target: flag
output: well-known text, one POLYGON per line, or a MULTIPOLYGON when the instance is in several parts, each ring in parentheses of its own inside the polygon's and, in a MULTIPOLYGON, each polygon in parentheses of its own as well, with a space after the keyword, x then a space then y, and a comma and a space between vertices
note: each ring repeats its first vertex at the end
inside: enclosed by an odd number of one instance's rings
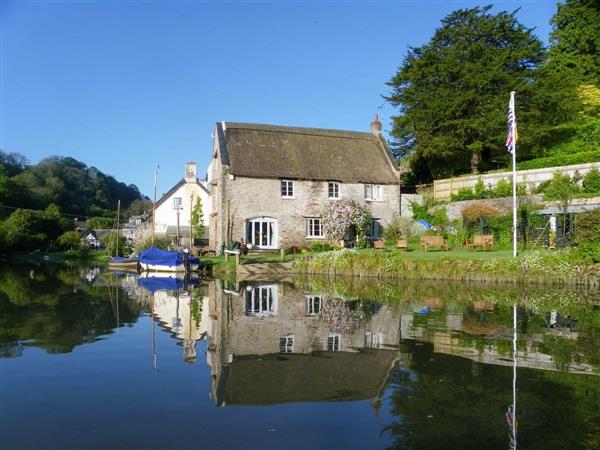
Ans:
POLYGON ((514 96, 514 92, 511 92, 511 98, 510 96, 509 106, 507 128, 507 135, 506 146, 509 152, 513 154, 514 146, 518 138, 516 119, 515 107, 514 96))

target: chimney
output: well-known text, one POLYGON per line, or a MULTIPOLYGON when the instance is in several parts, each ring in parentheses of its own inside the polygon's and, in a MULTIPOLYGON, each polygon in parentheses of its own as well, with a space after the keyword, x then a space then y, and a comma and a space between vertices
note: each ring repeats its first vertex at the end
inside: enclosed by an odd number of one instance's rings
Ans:
POLYGON ((186 182, 196 182, 197 176, 197 163, 193 162, 187 162, 185 165, 185 173, 184 178, 186 182))
POLYGON ((371 132, 376 135, 377 135, 381 134, 382 124, 379 120, 378 118, 378 114, 374 114, 374 121, 370 123, 371 128, 371 132))

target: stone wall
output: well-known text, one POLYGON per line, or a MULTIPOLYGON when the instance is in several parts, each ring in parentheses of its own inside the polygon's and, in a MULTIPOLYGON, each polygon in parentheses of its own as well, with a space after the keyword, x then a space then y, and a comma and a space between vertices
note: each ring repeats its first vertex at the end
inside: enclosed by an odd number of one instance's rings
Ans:
MULTIPOLYGON (((480 179, 482 179, 486 187, 494 187, 502 179, 508 180, 512 175, 511 171, 488 173, 484 174, 451 178, 434 181, 434 200, 445 201, 450 200, 452 194, 458 193, 461 188, 473 188, 480 179)), ((517 171, 517 182, 526 185, 529 193, 534 188, 544 181, 551 180, 555 172, 559 172, 566 175, 572 176, 577 173, 584 175, 594 168, 600 169, 600 162, 538 169, 522 170, 517 171)))
MULTIPOLYGON (((287 247, 291 245, 308 246, 313 239, 307 239, 307 217, 320 217, 325 206, 334 200, 329 200, 327 196, 328 183, 324 181, 294 180, 294 198, 281 198, 281 181, 277 179, 260 179, 228 176, 224 181, 226 204, 223 205, 222 214, 226 214, 228 208, 232 231, 232 238, 237 241, 245 237, 245 224, 247 219, 262 217, 269 217, 277 220, 278 236, 278 247, 287 247)), ((360 204, 366 205, 373 217, 379 219, 384 228, 399 212, 399 185, 383 185, 383 201, 364 201, 364 184, 356 184, 340 183, 340 198, 353 200, 360 204)))

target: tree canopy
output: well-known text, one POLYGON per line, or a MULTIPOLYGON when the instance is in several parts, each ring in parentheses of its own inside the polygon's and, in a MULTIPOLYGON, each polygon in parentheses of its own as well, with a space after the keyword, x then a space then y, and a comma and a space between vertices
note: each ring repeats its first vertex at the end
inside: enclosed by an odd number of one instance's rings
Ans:
MULTIPOLYGON (((392 91, 386 98, 391 104, 398 107, 400 115, 393 117, 392 139, 397 159, 407 158, 414 182, 425 182, 437 178, 506 167, 510 157, 505 147, 509 93, 516 90, 519 133, 519 160, 550 156, 549 148, 563 142, 571 141, 576 145, 581 127, 582 96, 578 94, 582 80, 591 81, 594 68, 598 69, 596 43, 598 36, 597 6, 592 6, 593 1, 570 0, 560 7, 553 21, 552 49, 548 52, 531 30, 516 19, 516 12, 491 13, 491 6, 457 10, 446 17, 429 42, 422 46, 410 48, 397 72, 388 83, 392 91), (577 32, 575 37, 570 35, 571 28, 577 32), (578 62, 569 63, 574 57, 578 62)), ((597 125, 587 120, 586 130, 597 125)))
POLYGON ((600 85, 600 2, 596 0, 567 0, 557 6, 557 11, 551 21, 553 28, 550 38, 551 45, 550 50, 551 58, 561 65, 573 70, 581 82, 600 85))
POLYGON ((55 156, 47 158, 34 165, 29 165, 25 157, 16 153, 6 154, 0 150, 0 205, 41 210, 51 203, 58 205, 64 213, 86 216, 100 216, 113 215, 119 199, 125 209, 134 201, 144 198, 135 185, 127 185, 93 167, 89 167, 85 164, 73 158, 55 156))

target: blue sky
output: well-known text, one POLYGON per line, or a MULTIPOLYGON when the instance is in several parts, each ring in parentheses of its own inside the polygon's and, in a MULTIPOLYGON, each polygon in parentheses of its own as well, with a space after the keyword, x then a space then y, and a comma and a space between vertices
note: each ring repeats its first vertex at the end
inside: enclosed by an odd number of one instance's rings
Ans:
MULTIPOLYGON (((408 47, 421 45, 428 41, 444 16, 456 9, 488 3, 461 1, 287 2, 123 1, 5 1, 1 1, 0 83, 0 146, 4 151, 22 153, 34 162, 51 155, 69 155, 137 187, 150 196, 154 170, 160 163, 158 194, 165 192, 182 177, 185 161, 197 161, 203 175, 210 160, 211 136, 215 121, 236 121, 368 131, 374 113, 383 115, 384 130, 389 128, 393 109, 380 97, 389 91, 385 84, 400 65, 408 47)), ((556 1, 495 1, 495 10, 513 10, 520 7, 518 18, 546 42, 556 1)))

